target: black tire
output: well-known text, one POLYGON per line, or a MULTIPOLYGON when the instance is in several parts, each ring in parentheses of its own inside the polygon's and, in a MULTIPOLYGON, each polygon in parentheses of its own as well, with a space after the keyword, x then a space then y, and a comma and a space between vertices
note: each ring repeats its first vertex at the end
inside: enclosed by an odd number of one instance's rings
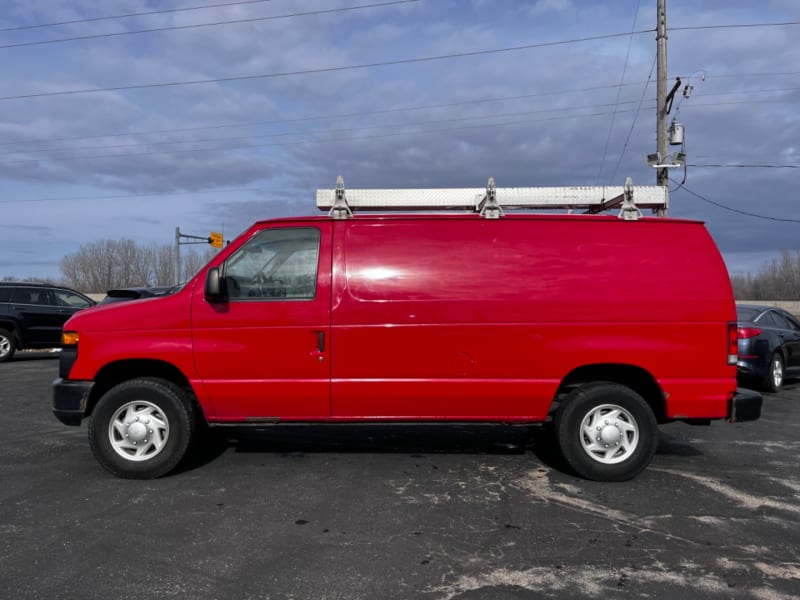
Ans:
POLYGON ((647 467, 655 453, 658 441, 658 426, 653 410, 641 396, 630 388, 615 383, 595 383, 579 387, 571 392, 555 413, 554 426, 558 445, 567 463, 579 475, 590 480, 605 481, 622 481, 632 479, 647 467), (592 437, 587 436, 587 427, 592 428, 592 437))
POLYGON ((6 362, 11 360, 17 348, 16 341, 14 334, 4 329, 0 329, 0 362, 6 362))
POLYGON ((783 386, 784 376, 784 362, 780 352, 775 352, 771 359, 768 375, 762 380, 762 387, 767 391, 775 393, 779 392, 783 386))
POLYGON ((90 446, 95 457, 106 470, 121 478, 140 479, 151 479, 165 475, 175 468, 184 457, 193 439, 196 426, 196 418, 194 405, 184 390, 170 381, 153 378, 138 378, 120 384, 110 389, 101 397, 93 411, 88 430, 90 446))

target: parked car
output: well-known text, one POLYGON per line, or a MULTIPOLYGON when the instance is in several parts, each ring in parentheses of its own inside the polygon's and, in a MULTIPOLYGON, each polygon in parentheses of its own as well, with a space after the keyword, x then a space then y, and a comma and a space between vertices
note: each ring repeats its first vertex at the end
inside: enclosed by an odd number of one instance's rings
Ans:
POLYGON ((0 362, 9 361, 18 349, 35 349, 59 347, 61 343, 62 326, 76 311, 96 305, 93 300, 74 290, 64 287, 32 282, 0 282, 0 362))
POLYGON ((133 287, 107 290, 106 297, 101 300, 99 304, 102 305, 131 300, 161 296, 172 293, 177 290, 180 286, 158 286, 154 287, 133 287))
POLYGON ((800 376, 800 321, 785 310, 776 307, 756 305, 737 305, 738 325, 738 374, 743 383, 755 382, 768 391, 775 392, 780 390, 787 376, 800 376))

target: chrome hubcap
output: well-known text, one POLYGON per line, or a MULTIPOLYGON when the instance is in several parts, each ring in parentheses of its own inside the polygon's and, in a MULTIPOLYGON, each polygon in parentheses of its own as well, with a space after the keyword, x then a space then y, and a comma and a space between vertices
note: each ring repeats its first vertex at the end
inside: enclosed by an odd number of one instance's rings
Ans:
POLYGON ((135 401, 124 404, 116 411, 109 423, 108 434, 111 445, 117 454, 128 460, 135 461, 141 461, 150 459, 158 455, 163 449, 169 437, 169 423, 166 417, 159 407, 147 401, 135 401))
POLYGON ((782 383, 783 375, 783 366, 781 361, 777 357, 773 362, 772 374, 775 387, 780 387, 782 383))
POLYGON ((605 464, 615 464, 628 459, 635 450, 639 442, 639 430, 638 425, 631 413, 617 405, 605 404, 596 407, 589 411, 581 422, 580 435, 581 443, 584 450, 593 460, 605 464))
POLYGON ((4 336, 0 336, 0 356, 4 356, 10 352, 11 346, 10 340, 4 336))

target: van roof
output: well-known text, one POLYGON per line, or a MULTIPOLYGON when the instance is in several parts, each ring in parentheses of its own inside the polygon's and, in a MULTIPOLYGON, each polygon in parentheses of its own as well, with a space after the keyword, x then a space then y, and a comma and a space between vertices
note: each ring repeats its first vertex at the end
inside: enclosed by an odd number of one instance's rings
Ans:
MULTIPOLYGON (((350 221, 401 220, 446 220, 450 221, 473 220, 487 220, 476 213, 453 213, 433 212, 429 213, 411 212, 399 212, 389 213, 374 212, 370 213, 356 213, 350 221)), ((597 222, 620 222, 625 221, 613 215, 575 214, 555 213, 537 214, 529 212, 525 213, 506 213, 499 221, 507 219, 520 220, 597 222)), ((309 222, 331 221, 330 217, 325 215, 285 217, 259 220, 257 224, 304 221, 309 222)), ((665 223, 682 223, 703 225, 705 221, 670 217, 649 216, 630 222, 665 223)))

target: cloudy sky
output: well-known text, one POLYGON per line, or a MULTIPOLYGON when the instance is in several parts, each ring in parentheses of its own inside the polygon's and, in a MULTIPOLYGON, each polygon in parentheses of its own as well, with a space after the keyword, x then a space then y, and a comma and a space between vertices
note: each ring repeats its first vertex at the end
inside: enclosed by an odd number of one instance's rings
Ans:
MULTIPOLYGON (((656 182, 645 156, 655 151, 655 52, 656 0, 363 0, 49 0, 0 0, 0 221, 2 225, 1 277, 60 277, 60 258, 87 243, 111 238, 172 244, 176 226, 196 236, 219 230, 231 239, 254 220, 293 214, 315 214, 314 190, 333 187, 340 173, 349 187, 482 187, 492 175, 500 186, 621 185, 627 176, 644 185, 656 182)), ((732 273, 752 272, 785 249, 800 249, 800 2, 793 0, 667 0, 669 87, 679 75, 690 94, 677 93, 670 116, 686 126, 687 171, 672 169, 671 216, 705 220, 732 273)))

